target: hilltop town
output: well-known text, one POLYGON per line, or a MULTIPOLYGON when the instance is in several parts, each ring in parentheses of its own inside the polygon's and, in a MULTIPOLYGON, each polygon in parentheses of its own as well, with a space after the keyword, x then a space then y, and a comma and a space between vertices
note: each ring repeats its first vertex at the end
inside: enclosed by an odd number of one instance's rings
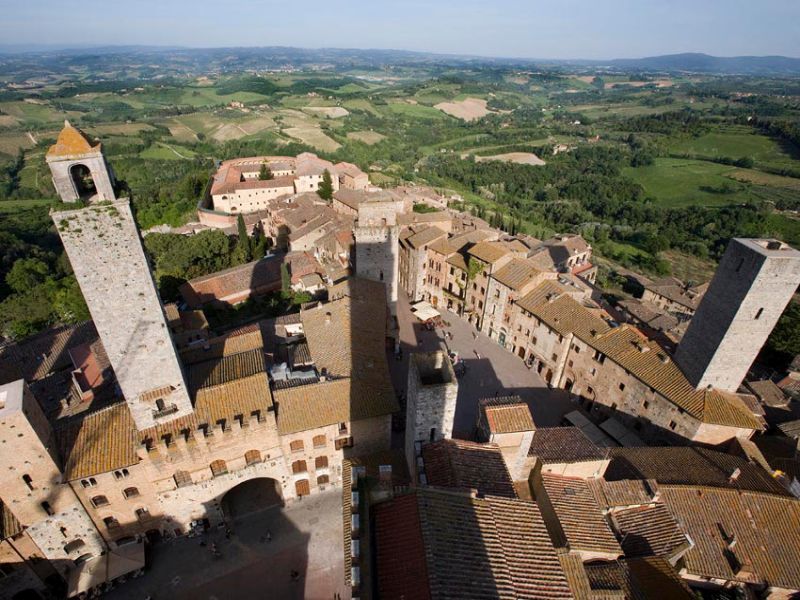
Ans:
POLYGON ((800 464, 797 460, 799 364, 777 379, 760 377, 752 364, 800 284, 800 251, 773 238, 731 238, 710 282, 639 278, 641 297, 611 305, 598 284, 592 245, 576 232, 541 238, 502 230, 465 208, 461 197, 421 185, 378 187, 358 166, 312 155, 240 157, 219 163, 189 224, 166 229, 189 237, 208 230, 265 241, 263 257, 182 283, 176 300, 164 303, 133 210, 100 143, 67 122, 45 157, 61 202, 50 214, 92 318, 0 345, 0 597, 163 597, 254 597, 271 589, 277 598, 690 598, 723 590, 749 597, 789 598, 800 592, 800 464), (283 295, 301 299, 279 314, 239 314, 232 309, 252 300, 283 295))

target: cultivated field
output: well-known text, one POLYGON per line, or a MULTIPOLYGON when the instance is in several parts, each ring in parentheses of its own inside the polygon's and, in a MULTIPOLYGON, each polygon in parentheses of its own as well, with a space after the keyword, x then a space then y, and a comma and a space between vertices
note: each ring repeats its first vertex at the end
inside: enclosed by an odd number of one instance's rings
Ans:
POLYGON ((385 136, 375 131, 355 131, 347 133, 346 137, 349 139, 364 143, 368 145, 373 145, 387 138, 385 136))
POLYGON ((490 156, 476 156, 475 160, 478 162, 495 161, 507 162, 519 164, 523 164, 539 166, 547 164, 543 160, 533 153, 517 152, 510 152, 512 153, 501 154, 490 156))
POLYGON ((467 98, 461 101, 443 102, 435 105, 436 108, 454 117, 467 121, 477 120, 491 113, 487 108, 487 101, 482 99, 474 98, 467 98))

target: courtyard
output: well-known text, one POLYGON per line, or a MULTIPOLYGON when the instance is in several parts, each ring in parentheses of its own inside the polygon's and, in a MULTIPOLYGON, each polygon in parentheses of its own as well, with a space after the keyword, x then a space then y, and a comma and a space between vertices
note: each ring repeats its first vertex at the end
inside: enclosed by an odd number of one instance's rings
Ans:
POLYGON ((449 325, 429 331, 418 320, 411 311, 408 299, 401 291, 397 305, 402 353, 402 360, 390 359, 390 369, 393 383, 398 393, 405 393, 407 385, 408 357, 410 352, 438 350, 455 351, 464 361, 466 372, 459 379, 459 387, 454 427, 454 437, 472 439, 478 413, 478 401, 483 398, 516 394, 528 403, 537 427, 550 427, 560 425, 565 414, 576 409, 564 390, 550 389, 536 371, 528 368, 520 358, 502 347, 482 333, 477 331, 464 319, 448 311, 442 311, 442 319, 449 325))
POLYGON ((337 592, 343 600, 351 598, 350 590, 344 583, 342 552, 343 543, 341 489, 332 489, 306 497, 283 508, 277 506, 253 512, 229 522, 231 534, 227 537, 224 527, 210 529, 205 535, 192 538, 187 537, 161 542, 149 548, 146 575, 121 584, 106 596, 115 600, 142 600, 149 597, 155 600, 194 600, 261 599, 268 598, 330 600, 337 592), (216 546, 219 556, 212 554, 212 544, 216 546))

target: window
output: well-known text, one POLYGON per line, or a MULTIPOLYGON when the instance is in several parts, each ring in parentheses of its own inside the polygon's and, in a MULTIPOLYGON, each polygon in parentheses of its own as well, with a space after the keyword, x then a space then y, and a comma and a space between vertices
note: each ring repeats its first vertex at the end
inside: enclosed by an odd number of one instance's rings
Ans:
POLYGON ((130 487, 129 488, 125 488, 123 491, 123 496, 127 499, 139 496, 140 495, 137 487, 130 487))
POLYGON ((136 509, 135 514, 138 520, 143 520, 149 517, 149 512, 147 508, 145 507, 141 507, 136 509))
POLYGON ((81 480, 81 483, 82 487, 87 488, 92 487, 96 485, 96 481, 94 478, 91 478, 87 479, 81 480))
POLYGON ((649 406, 649 401, 645 400, 642 404, 643 409, 647 409, 649 406))
POLYGON ((228 473, 227 465, 224 460, 214 460, 210 465, 211 472, 214 477, 220 476, 228 473))
POLYGON ((290 443, 290 451, 294 453, 295 452, 302 452, 304 449, 304 444, 302 440, 295 440, 290 443))
POLYGON ((292 471, 294 474, 303 473, 307 471, 307 466, 305 460, 299 460, 292 463, 292 471))
POLYGON ((340 435, 347 434, 348 430, 346 422, 342 422, 340 423, 339 424, 339 433, 340 435))
POLYGON ((594 358, 598 363, 602 364, 605 362, 605 358, 606 358, 604 354, 598 350, 596 350, 594 354, 594 358))
POLYGON ((764 309, 763 308, 759 308, 755 316, 755 320, 759 320, 759 319, 763 313, 764 309))
POLYGON ((594 391, 592 387, 590 386, 588 386, 587 388, 587 392, 591 397, 594 393, 594 391))
POLYGON ((553 353, 555 354, 552 354, 551 358, 553 362, 557 362, 558 358, 557 354, 553 353))
POLYGON ((624 391, 625 389, 625 384, 621 382, 620 382, 618 386, 618 387, 620 391, 624 391))
POLYGON ((124 469, 120 470, 114 471, 114 475, 115 479, 119 480, 120 479, 126 478, 129 476, 129 472, 127 469, 124 469))
POLYGON ((533 345, 537 345, 537 341, 538 341, 536 336, 534 336, 531 341, 533 345))
POLYGON ((303 479, 295 482, 296 494, 299 496, 305 496, 310 494, 310 484, 307 479, 303 479))
POLYGON ((327 442, 326 437, 325 435, 318 435, 313 437, 313 447, 316 448, 321 448, 325 447, 327 442))
POLYGON ((42 510, 44 510, 46 514, 51 516, 55 513, 54 512, 49 502, 45 501, 41 502, 41 504, 42 510))
POLYGON ((179 488, 188 486, 192 484, 191 474, 186 471, 177 471, 174 475, 174 479, 177 487, 179 488))
POLYGON ((677 426, 676 422, 672 421, 669 422, 669 427, 671 430, 675 430, 677 426))
POLYGON ((109 504, 107 497, 103 495, 99 495, 92 498, 91 502, 94 507, 100 507, 105 506, 109 504))
POLYGON ((248 466, 256 464, 261 462, 262 460, 260 451, 256 450, 250 450, 245 453, 245 461, 248 466))
POLYGON ((352 436, 348 437, 339 438, 335 440, 335 449, 339 450, 346 447, 353 447, 353 440, 352 436))
POLYGON ((575 366, 574 365, 574 363, 572 359, 571 358, 568 362, 568 366, 571 367, 575 366))
POLYGON ((329 476, 327 475, 321 475, 317 477, 317 484, 321 486, 329 483, 329 476))
POLYGON ((119 522, 116 518, 112 517, 107 517, 103 519, 103 521, 106 527, 110 530, 116 528, 120 526, 119 522))
POLYGON ((320 469, 327 468, 328 466, 328 457, 326 456, 315 457, 315 469, 320 469))
POLYGON ((617 408, 617 404, 616 403, 612 403, 610 408, 611 412, 615 412, 617 408))
POLYGON ((22 477, 23 482, 25 483, 30 490, 34 489, 32 482, 32 478, 28 474, 24 474, 22 477))

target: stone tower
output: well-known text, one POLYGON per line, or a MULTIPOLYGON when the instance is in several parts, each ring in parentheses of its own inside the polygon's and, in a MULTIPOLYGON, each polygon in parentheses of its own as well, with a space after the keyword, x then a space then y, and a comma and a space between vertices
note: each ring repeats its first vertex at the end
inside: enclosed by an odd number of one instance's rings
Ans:
MULTIPOLYGON (((164 311, 149 268, 140 237, 128 200, 100 201, 98 193, 85 208, 55 211, 51 213, 90 312, 136 425, 141 430, 191 413, 193 409, 181 366, 167 324, 164 311)), ((72 196, 68 194, 64 200, 71 201, 72 196)))
POLYGON ((56 190, 63 202, 74 202, 78 200, 92 200, 111 201, 115 200, 113 171, 106 162, 100 142, 93 143, 81 132, 66 120, 55 144, 49 148, 46 158, 56 190))
POLYGON ((409 357, 409 369, 407 391, 405 450, 409 471, 416 482, 417 476, 417 442, 424 443, 445 439, 450 439, 452 435, 458 390, 458 383, 449 358, 442 350, 428 353, 412 353, 409 357))
POLYGON ((691 383, 699 389, 709 387, 732 392, 736 391, 800 283, 800 252, 779 241, 762 239, 732 239, 717 269, 710 285, 675 354, 675 360, 691 383))
POLYGON ((384 199, 362 201, 358 209, 358 217, 354 232, 356 250, 355 269, 357 276, 385 283, 387 290, 387 300, 392 315, 396 315, 399 271, 399 229, 396 216, 404 210, 402 200, 384 199))

